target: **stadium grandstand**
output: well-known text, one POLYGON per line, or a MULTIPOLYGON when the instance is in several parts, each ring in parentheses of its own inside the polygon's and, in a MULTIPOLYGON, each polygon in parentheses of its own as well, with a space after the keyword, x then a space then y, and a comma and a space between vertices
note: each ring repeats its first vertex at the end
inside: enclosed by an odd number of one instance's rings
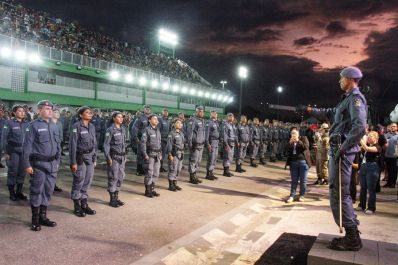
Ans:
POLYGON ((53 18, 47 13, 26 8, 9 1, 0 3, 0 99, 5 100, 11 105, 16 102, 34 102, 45 98, 53 101, 62 106, 72 106, 87 105, 104 109, 136 110, 149 103, 156 113, 166 106, 172 114, 183 110, 192 111, 197 104, 205 105, 206 111, 215 110, 222 114, 226 105, 233 102, 233 95, 227 90, 222 90, 214 87, 195 70, 182 60, 168 56, 162 53, 156 53, 145 48, 136 46, 130 43, 117 41, 101 33, 89 30, 78 24, 64 21, 58 18, 53 18))

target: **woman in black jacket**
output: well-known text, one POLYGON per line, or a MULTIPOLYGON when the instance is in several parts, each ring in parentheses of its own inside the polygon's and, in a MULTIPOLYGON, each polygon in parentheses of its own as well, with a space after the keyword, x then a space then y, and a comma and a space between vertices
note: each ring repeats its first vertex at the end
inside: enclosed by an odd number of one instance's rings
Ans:
POLYGON ((311 163, 308 140, 305 136, 303 137, 299 137, 299 131, 295 128, 291 128, 291 138, 287 147, 287 153, 288 155, 286 165, 290 167, 291 183, 291 190, 290 195, 286 203, 290 203, 294 201, 294 197, 296 194, 296 190, 299 180, 300 182, 300 192, 299 201, 304 203, 305 199, 304 197, 305 195, 306 187, 308 171, 310 167, 311 163))

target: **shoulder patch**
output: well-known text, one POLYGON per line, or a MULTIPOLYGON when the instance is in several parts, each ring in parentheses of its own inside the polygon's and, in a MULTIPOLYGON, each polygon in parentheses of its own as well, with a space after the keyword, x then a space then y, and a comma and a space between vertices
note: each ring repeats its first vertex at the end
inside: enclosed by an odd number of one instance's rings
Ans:
POLYGON ((361 102, 360 99, 356 98, 355 100, 354 98, 354 106, 356 107, 360 107, 361 106, 361 102))
POLYGON ((72 132, 77 133, 77 129, 75 127, 72 131, 72 132))
POLYGON ((28 128, 27 126, 26 131, 30 131, 29 126, 28 128))
POLYGON ((5 124, 3 128, 6 129, 9 127, 6 125, 5 124))
POLYGON ((108 132, 106 132, 105 136, 109 136, 111 134, 108 132))

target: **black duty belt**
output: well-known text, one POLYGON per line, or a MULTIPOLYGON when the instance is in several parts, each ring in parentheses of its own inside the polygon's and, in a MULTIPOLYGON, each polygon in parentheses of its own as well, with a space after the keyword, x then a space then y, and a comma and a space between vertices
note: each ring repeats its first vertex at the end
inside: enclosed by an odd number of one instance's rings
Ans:
POLYGON ((16 147, 22 147, 22 143, 15 142, 13 141, 9 141, 8 144, 9 146, 16 147))
POLYGON ((78 151, 76 152, 80 155, 86 154, 89 154, 95 149, 91 148, 93 149, 82 151, 78 151))
POLYGON ((112 156, 116 155, 119 156, 125 156, 126 154, 126 152, 119 152, 112 150, 110 152, 111 157, 112 156))
POLYGON ((160 152, 163 150, 161 149, 149 149, 148 152, 160 152))
POLYGON ((34 162, 38 161, 43 162, 51 162, 57 159, 58 159, 58 155, 50 156, 46 156, 38 154, 31 154, 30 157, 30 161, 34 162))
POLYGON ((216 137, 210 137, 209 141, 210 139, 210 141, 219 140, 219 137, 215 138, 216 137))

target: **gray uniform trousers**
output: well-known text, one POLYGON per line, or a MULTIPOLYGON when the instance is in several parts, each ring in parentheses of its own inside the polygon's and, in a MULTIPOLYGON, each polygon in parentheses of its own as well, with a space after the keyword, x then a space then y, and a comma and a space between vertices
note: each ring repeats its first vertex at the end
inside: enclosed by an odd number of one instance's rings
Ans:
POLYGON ((203 151, 204 146, 202 145, 198 145, 200 146, 195 146, 190 150, 189 165, 189 173, 196 173, 199 167, 200 162, 201 162, 203 151))
POLYGON ((111 192, 120 191, 121 186, 123 181, 125 177, 125 168, 126 158, 123 156, 117 156, 118 160, 120 159, 121 163, 114 159, 112 159, 112 166, 109 167, 109 164, 108 167, 107 173, 108 175, 108 191, 111 192))
POLYGON ((26 175, 24 167, 22 162, 23 158, 22 154, 20 154, 16 152, 12 152, 10 155, 10 159, 5 161, 8 168, 7 175, 7 185, 23 184, 24 183, 25 175, 26 175))
POLYGON ((206 168, 208 171, 212 171, 214 170, 218 155, 219 144, 219 140, 211 140, 211 149, 210 153, 208 150, 207 164, 206 168))
POLYGON ((161 154, 159 151, 158 155, 154 156, 149 156, 149 160, 144 160, 144 162, 143 166, 145 171, 144 184, 147 185, 151 185, 152 183, 156 183, 159 177, 161 158, 161 154))
MULTIPOLYGON (((341 169, 342 189, 342 219, 343 227, 355 227, 359 225, 359 221, 353 209, 352 199, 350 195, 350 181, 351 177, 352 165, 355 157, 355 153, 351 154, 347 154, 342 156, 340 164, 341 169)), ((329 188, 330 204, 335 222, 339 226, 339 166, 334 159, 329 159, 329 188)))
POLYGON ((168 160, 167 153, 167 137, 166 139, 162 139, 161 141, 162 157, 161 163, 161 167, 163 167, 163 164, 164 160, 168 160))
POLYGON ((87 192, 91 185, 93 176, 94 174, 94 164, 92 160, 93 156, 92 152, 89 154, 83 154, 83 162, 81 165, 77 164, 77 172, 73 174, 73 178, 71 196, 72 200, 79 199, 86 199, 88 198, 88 194, 87 192))
POLYGON ((272 157, 274 157, 278 154, 279 142, 280 141, 274 141, 273 144, 272 153, 272 157))
POLYGON ((264 159, 265 158, 268 146, 267 142, 263 142, 260 144, 260 148, 259 150, 260 154, 260 158, 264 159))
POLYGON ((173 155, 173 160, 171 162, 167 157, 168 163, 168 179, 171 180, 177 180, 182 168, 183 156, 183 151, 177 151, 176 155, 174 157, 173 155))
MULTIPOLYGON (((41 205, 48 206, 52 195, 53 194, 57 176, 57 172, 51 173, 44 169, 48 167, 42 166, 38 167, 33 164, 32 166, 33 170, 33 174, 30 180, 30 201, 32 206, 37 207, 41 205)), ((49 162, 39 162, 44 165, 45 163, 50 164, 49 162)))
POLYGON ((243 163, 246 156, 247 151, 248 143, 240 143, 240 145, 237 149, 237 158, 236 163, 237 165, 241 165, 243 163))
POLYGON ((225 167, 229 167, 232 162, 233 162, 234 152, 235 146, 232 146, 228 145, 228 150, 225 150, 225 146, 224 149, 224 153, 223 166, 225 167))
POLYGON ((256 159, 258 152, 259 148, 259 144, 253 143, 252 148, 252 150, 250 158, 252 159, 256 159))

